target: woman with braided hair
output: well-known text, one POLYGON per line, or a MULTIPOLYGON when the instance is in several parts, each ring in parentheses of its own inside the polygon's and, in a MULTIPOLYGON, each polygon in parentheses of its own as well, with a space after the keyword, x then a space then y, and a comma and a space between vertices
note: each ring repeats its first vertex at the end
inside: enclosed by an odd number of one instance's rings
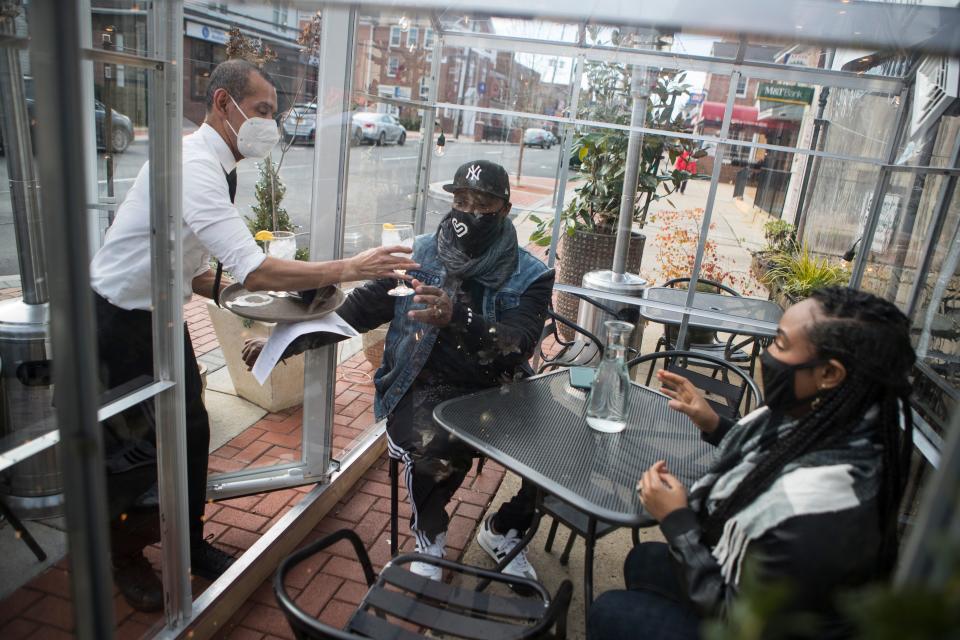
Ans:
POLYGON ((911 447, 908 376, 915 358, 909 337, 909 320, 892 304, 866 292, 843 288, 825 288, 786 310, 773 343, 761 356, 765 404, 735 424, 719 418, 688 380, 666 371, 658 372, 663 392, 671 398, 670 407, 689 416, 706 440, 719 448, 711 469, 687 493, 662 460, 651 467, 637 483, 643 508, 659 522, 667 543, 649 542, 633 548, 624 565, 627 590, 606 592, 593 604, 588 623, 589 638, 608 640, 623 638, 698 638, 701 619, 725 616, 738 593, 745 560, 755 569, 758 584, 786 586, 786 600, 768 626, 789 637, 792 614, 815 614, 813 631, 804 637, 844 638, 852 631, 834 607, 837 593, 889 575, 897 556, 897 513, 906 481, 911 447))

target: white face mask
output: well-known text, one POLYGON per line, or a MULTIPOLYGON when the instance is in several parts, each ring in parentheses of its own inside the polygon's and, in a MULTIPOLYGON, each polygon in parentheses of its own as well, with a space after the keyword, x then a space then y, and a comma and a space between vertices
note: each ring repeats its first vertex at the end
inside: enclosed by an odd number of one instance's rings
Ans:
POLYGON ((239 131, 235 130, 227 119, 227 125, 235 135, 237 139, 237 151, 246 158, 255 159, 263 159, 269 154, 281 137, 275 120, 261 117, 247 117, 231 95, 231 100, 246 120, 240 127, 239 131))

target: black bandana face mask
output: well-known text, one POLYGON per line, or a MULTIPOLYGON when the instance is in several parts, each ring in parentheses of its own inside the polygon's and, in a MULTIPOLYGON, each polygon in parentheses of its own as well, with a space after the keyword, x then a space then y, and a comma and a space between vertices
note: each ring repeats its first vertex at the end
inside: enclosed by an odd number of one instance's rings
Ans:
POLYGON ((786 412, 812 401, 817 396, 801 399, 796 398, 795 385, 795 373, 799 370, 812 368, 822 363, 819 359, 796 364, 786 364, 772 356, 769 351, 765 350, 760 355, 765 403, 773 412, 786 412))
POLYGON ((500 232, 502 219, 499 214, 487 214, 481 215, 460 211, 452 208, 448 215, 457 244, 469 257, 476 258, 495 242, 500 232))

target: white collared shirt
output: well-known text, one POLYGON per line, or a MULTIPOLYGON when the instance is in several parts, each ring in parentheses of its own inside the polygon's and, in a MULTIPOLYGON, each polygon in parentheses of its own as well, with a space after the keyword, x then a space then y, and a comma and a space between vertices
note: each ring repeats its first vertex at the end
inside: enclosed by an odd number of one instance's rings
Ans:
MULTIPOLYGON (((184 303, 192 296, 192 279, 208 270, 211 255, 220 260, 224 268, 240 283, 264 261, 265 255, 253 239, 239 212, 231 202, 225 174, 233 170, 237 164, 228 146, 217 131, 204 123, 196 132, 184 137, 182 147, 183 241, 183 283, 184 303)), ((144 164, 120 207, 101 247, 91 262, 91 282, 94 290, 114 305, 126 309, 150 310, 152 306, 151 285, 150 208, 148 164, 144 164)))

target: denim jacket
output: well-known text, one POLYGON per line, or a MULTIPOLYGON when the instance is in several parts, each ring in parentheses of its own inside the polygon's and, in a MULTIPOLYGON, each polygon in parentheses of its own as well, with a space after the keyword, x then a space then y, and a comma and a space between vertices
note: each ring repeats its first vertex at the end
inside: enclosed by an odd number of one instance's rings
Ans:
MULTIPOLYGON (((439 332, 438 327, 413 320, 406 315, 413 306, 413 295, 396 299, 394 316, 386 337, 382 364, 375 374, 376 395, 373 403, 377 420, 385 418, 408 390, 429 358, 439 332)), ((549 270, 542 262, 521 248, 516 270, 498 290, 485 289, 482 304, 483 316, 489 322, 498 322, 502 312, 518 306, 521 297, 530 285, 544 275, 549 270)), ((421 268, 408 272, 411 276, 430 286, 442 287, 446 279, 446 271, 437 254, 435 233, 416 237, 412 259, 420 264, 421 268)))

